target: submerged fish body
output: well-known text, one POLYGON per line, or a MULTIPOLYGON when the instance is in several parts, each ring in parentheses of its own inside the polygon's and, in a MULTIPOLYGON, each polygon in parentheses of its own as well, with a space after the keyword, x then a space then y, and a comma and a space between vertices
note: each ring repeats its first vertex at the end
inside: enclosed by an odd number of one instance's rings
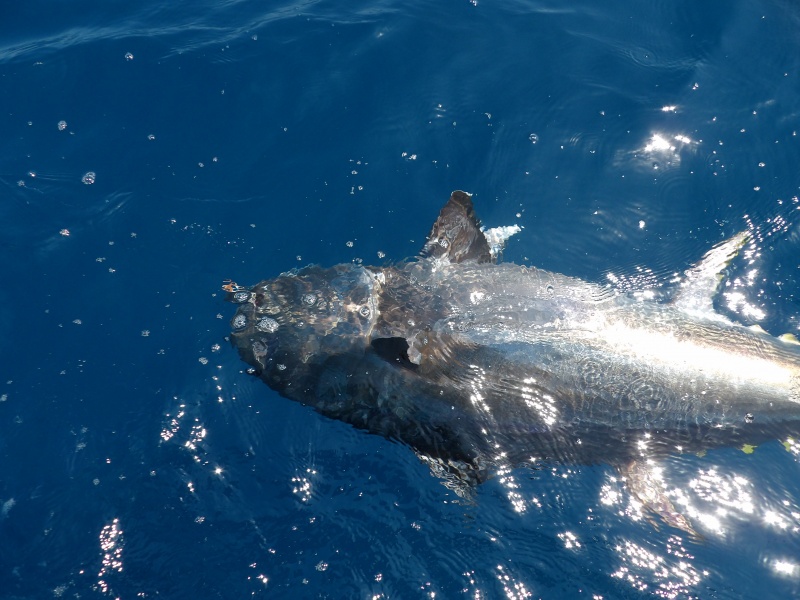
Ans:
POLYGON ((623 462, 638 455, 644 442, 651 453, 701 450, 722 445, 751 444, 800 431, 800 344, 742 326, 712 311, 721 271, 747 239, 741 234, 715 248, 690 272, 670 302, 660 302, 540 269, 496 262, 474 215, 470 196, 455 191, 434 225, 420 259, 383 268, 348 264, 325 268, 310 266, 229 294, 240 305, 233 321, 232 341, 252 371, 283 396, 311 406, 325 415, 406 444, 434 466, 467 479, 481 481, 495 468, 540 459, 623 462))

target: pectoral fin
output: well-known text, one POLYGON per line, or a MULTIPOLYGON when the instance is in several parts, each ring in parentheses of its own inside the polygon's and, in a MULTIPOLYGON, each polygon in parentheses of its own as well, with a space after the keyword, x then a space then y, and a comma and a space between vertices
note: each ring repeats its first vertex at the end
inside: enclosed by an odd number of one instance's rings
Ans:
POLYGON ((377 338, 371 341, 371 346, 377 355, 384 360, 390 363, 410 369, 415 369, 419 366, 410 360, 408 352, 410 347, 407 340, 402 337, 391 337, 389 338, 377 338))

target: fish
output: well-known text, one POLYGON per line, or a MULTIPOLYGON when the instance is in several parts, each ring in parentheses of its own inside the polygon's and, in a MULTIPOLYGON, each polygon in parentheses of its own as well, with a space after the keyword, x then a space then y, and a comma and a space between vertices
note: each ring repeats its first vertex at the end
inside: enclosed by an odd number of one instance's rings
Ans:
POLYGON ((231 322, 231 341, 250 372, 282 396, 311 407, 323 415, 408 446, 445 481, 471 487, 510 467, 566 461, 590 464, 634 465, 644 455, 655 457, 684 452, 700 453, 716 447, 754 445, 800 431, 800 345, 792 335, 775 336, 732 320, 713 308, 728 266, 750 239, 744 231, 713 247, 664 298, 500 260, 504 239, 519 230, 483 231, 469 194, 455 190, 440 212, 418 257, 383 266, 352 264, 294 269, 246 288, 226 280, 227 299, 239 305, 231 322))

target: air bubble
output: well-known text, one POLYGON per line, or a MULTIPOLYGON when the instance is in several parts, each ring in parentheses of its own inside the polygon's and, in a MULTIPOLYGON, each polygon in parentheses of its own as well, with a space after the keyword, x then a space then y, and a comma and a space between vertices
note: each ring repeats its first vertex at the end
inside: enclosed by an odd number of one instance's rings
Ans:
POLYGON ((539 138, 537 134, 536 133, 532 133, 529 135, 529 139, 532 144, 536 144, 539 140, 539 138))
POLYGON ((63 120, 62 120, 58 122, 57 126, 59 131, 62 131, 66 129, 67 127, 67 122, 63 120))
POLYGON ((232 328, 239 330, 245 328, 247 325, 247 317, 243 314, 239 313, 233 318, 232 323, 232 328))
POLYGON ((234 301, 238 303, 242 303, 247 302, 250 298, 250 292, 242 291, 234 293, 233 297, 234 301))
POLYGON ((307 293, 302 295, 301 300, 303 303, 309 306, 313 306, 316 302, 317 298, 314 294, 310 293, 307 293))
POLYGON ((279 325, 277 321, 269 317, 263 317, 256 323, 256 328, 260 331, 270 333, 274 333, 278 329, 279 325))
POLYGON ((134 56, 131 52, 127 52, 124 56, 126 61, 130 61, 133 60, 134 56))
POLYGON ((83 175, 83 176, 81 180, 84 184, 89 185, 91 185, 95 183, 96 179, 96 173, 90 171, 83 175))
POLYGON ((359 313, 361 316, 366 318, 370 316, 371 312, 369 307, 367 306, 363 306, 359 309, 359 313))

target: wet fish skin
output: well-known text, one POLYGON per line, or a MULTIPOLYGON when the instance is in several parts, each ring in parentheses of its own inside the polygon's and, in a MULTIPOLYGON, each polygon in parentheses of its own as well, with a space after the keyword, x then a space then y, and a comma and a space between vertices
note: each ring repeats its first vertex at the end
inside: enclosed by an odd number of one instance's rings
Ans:
POLYGON ((285 273, 228 296, 240 305, 233 320, 232 341, 252 371, 281 395, 312 407, 327 416, 409 445, 425 460, 465 479, 482 481, 497 467, 539 460, 623 463, 641 454, 644 443, 650 456, 664 452, 699 451, 719 446, 749 444, 800 433, 800 344, 742 326, 714 312, 711 306, 725 266, 747 240, 743 233, 714 248, 686 277, 670 302, 660 302, 537 268, 496 262, 466 193, 454 192, 434 225, 419 259, 381 268, 349 264, 325 268, 314 266, 285 273))

